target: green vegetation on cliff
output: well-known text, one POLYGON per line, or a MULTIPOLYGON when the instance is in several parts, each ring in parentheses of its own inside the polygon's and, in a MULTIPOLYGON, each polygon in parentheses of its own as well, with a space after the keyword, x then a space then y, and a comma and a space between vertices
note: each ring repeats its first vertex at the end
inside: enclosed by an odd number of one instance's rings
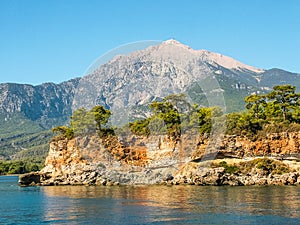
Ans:
POLYGON ((80 108, 74 111, 71 117, 70 126, 60 126, 52 128, 52 132, 58 133, 58 137, 63 138, 72 139, 74 136, 88 134, 97 132, 101 137, 107 133, 112 132, 111 128, 107 128, 106 125, 111 114, 110 110, 105 109, 103 106, 96 106, 88 111, 84 108, 80 108))
POLYGON ((150 109, 153 111, 152 116, 142 120, 137 120, 129 124, 130 129, 133 133, 138 135, 161 134, 167 133, 170 136, 179 137, 182 131, 186 131, 187 130, 199 132, 203 134, 211 132, 212 123, 212 119, 220 117, 222 113, 221 109, 217 107, 208 108, 204 107, 200 107, 197 103, 192 105, 186 101, 186 97, 183 93, 179 95, 171 95, 166 97, 160 102, 155 101, 150 104, 150 109))
POLYGON ((222 167, 224 168, 226 173, 234 174, 235 173, 245 173, 243 174, 249 173, 254 169, 258 169, 268 174, 276 175, 274 174, 280 175, 285 173, 292 172, 292 168, 291 170, 287 165, 282 162, 268 158, 257 158, 252 160, 248 161, 241 162, 236 164, 229 164, 225 161, 221 161, 221 162, 217 164, 213 164, 213 167, 222 167))
POLYGON ((283 85, 279 86, 274 86, 273 91, 266 95, 260 95, 256 94, 248 96, 245 99, 247 110, 239 113, 231 113, 227 115, 227 134, 245 135, 253 138, 258 137, 263 137, 265 134, 270 133, 287 132, 300 131, 300 94, 295 92, 295 87, 290 85, 283 85))
MULTIPOLYGON (((266 95, 253 94, 245 97, 246 106, 244 111, 240 112, 235 112, 224 115, 221 109, 217 107, 203 107, 196 104, 190 104, 186 99, 184 94, 175 95, 175 94, 167 96, 160 101, 153 101, 149 106, 152 112, 151 116, 147 118, 136 120, 121 128, 125 133, 127 128, 135 135, 149 136, 151 134, 166 134, 171 137, 179 138, 183 131, 197 132, 201 134, 210 134, 213 124, 222 121, 226 121, 226 134, 233 135, 246 136, 252 139, 262 138, 268 133, 272 133, 290 131, 300 131, 300 94, 295 92, 295 87, 290 85, 283 85, 279 86, 274 86, 273 91, 266 95)), ((58 132, 61 137, 70 139, 77 135, 97 132, 101 136, 108 134, 114 134, 113 129, 108 126, 109 117, 113 114, 102 106, 96 106, 88 111, 83 108, 76 110, 71 117, 70 126, 61 126, 53 128, 53 132, 58 132)))
POLYGON ((184 95, 174 95, 166 97, 160 102, 153 102, 150 106, 153 112, 152 116, 146 119, 140 120, 130 123, 130 128, 132 132, 138 135, 149 135, 150 131, 159 131, 158 133, 166 132, 168 135, 177 136, 182 131, 188 129, 195 129, 202 134, 211 132, 212 123, 221 120, 226 120, 226 133, 232 135, 247 136, 252 139, 262 137, 268 133, 271 133, 300 131, 300 94, 295 92, 295 87, 290 85, 283 85, 279 86, 274 86, 273 91, 266 95, 260 95, 256 94, 250 95, 245 98, 246 108, 243 112, 235 112, 223 115, 220 108, 212 107, 201 107, 197 104, 191 105, 186 102, 184 95), (157 127, 161 130, 152 129, 157 127))

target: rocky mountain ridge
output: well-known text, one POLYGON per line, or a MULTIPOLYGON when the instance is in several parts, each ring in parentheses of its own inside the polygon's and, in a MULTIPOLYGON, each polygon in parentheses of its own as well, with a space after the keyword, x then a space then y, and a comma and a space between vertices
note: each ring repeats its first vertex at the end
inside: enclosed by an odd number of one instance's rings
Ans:
POLYGON ((64 120, 68 118, 72 112, 71 108, 75 91, 80 80, 77 78, 59 84, 47 83, 35 86, 26 84, 20 84, 8 83, 0 84, 0 110, 2 114, 7 115, 3 120, 9 120, 9 115, 18 112, 23 113, 25 117, 33 121, 39 121, 40 126, 47 128, 51 127, 53 123, 57 123, 56 120, 64 120))

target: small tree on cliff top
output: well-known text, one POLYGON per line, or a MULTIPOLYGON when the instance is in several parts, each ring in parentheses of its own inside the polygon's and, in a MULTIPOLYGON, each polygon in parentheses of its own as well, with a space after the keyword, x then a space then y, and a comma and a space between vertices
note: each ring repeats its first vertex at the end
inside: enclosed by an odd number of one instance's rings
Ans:
POLYGON ((95 122, 93 114, 89 111, 88 111, 84 108, 80 108, 76 110, 75 110, 70 118, 71 118, 71 120, 70 125, 73 130, 76 136, 78 134, 88 133, 94 131, 95 131, 95 122))
POLYGON ((97 131, 98 131, 101 136, 105 126, 106 125, 111 114, 110 110, 105 109, 103 106, 95 106, 89 111, 83 108, 74 111, 71 117, 71 121, 70 123, 71 127, 75 134, 91 133, 97 131))
POLYGON ((279 106, 282 112, 283 120, 287 120, 287 114, 293 109, 297 106, 299 106, 300 100, 300 95, 299 93, 295 93, 296 87, 288 84, 289 85, 278 85, 273 87, 273 91, 268 94, 267 98, 275 104, 279 106))
POLYGON ((246 97, 245 96, 246 107, 248 110, 253 112, 255 118, 258 119, 261 111, 262 111, 263 104, 264 106, 266 102, 266 97, 265 95, 261 95, 253 94, 255 95, 250 95, 246 97))
POLYGON ((150 107, 154 114, 151 119, 153 120, 155 117, 161 119, 164 123, 165 124, 168 135, 176 137, 180 135, 180 123, 181 123, 180 119, 180 115, 178 111, 171 102, 170 102, 165 99, 161 102, 159 102, 155 101, 150 104, 150 107))
POLYGON ((97 128, 100 132, 103 128, 103 126, 105 126, 107 124, 108 120, 111 115, 111 114, 110 110, 105 109, 103 106, 95 106, 91 111, 94 116, 94 119, 96 123, 97 128))

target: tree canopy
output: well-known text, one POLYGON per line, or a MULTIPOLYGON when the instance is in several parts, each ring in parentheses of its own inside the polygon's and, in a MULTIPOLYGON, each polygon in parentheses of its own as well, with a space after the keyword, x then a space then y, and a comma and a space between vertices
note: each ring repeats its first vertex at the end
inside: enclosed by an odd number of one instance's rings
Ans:
POLYGON ((223 114, 220 108, 216 107, 209 108, 205 107, 201 107, 196 104, 191 105, 186 99, 186 95, 182 94, 177 95, 173 94, 164 98, 161 102, 155 101, 150 104, 150 108, 153 114, 148 118, 142 120, 138 120, 130 123, 130 128, 132 132, 139 135, 142 134, 146 135, 153 134, 166 134, 172 137, 178 138, 181 135, 182 131, 191 130, 196 131, 201 133, 205 133, 209 134, 211 132, 212 124, 212 119, 215 117, 219 117, 223 114))
MULTIPOLYGON (((160 101, 153 101, 149 106, 152 113, 149 117, 133 121, 126 126, 133 134, 149 136, 151 134, 165 134, 177 138, 184 132, 188 130, 192 130, 204 134, 209 134, 215 121, 219 119, 226 120, 227 134, 246 135, 252 137, 267 132, 274 132, 294 130, 300 130, 300 94, 295 92, 296 88, 291 85, 277 85, 267 94, 253 94, 245 97, 245 110, 241 112, 236 112, 224 115, 221 109, 217 107, 202 107, 197 104, 192 104, 188 102, 184 94, 170 95, 164 98, 160 101)), ((71 138, 75 136, 93 132, 97 132, 101 137, 109 128, 107 124, 112 113, 102 106, 96 106, 90 110, 80 108, 73 112, 71 117, 70 126, 61 126, 53 128, 53 132, 57 132, 64 137, 71 138)))
POLYGON ((105 130, 106 129, 105 125, 108 123, 109 117, 113 114, 109 111, 111 110, 106 109, 102 106, 95 106, 90 110, 88 111, 84 108, 80 108, 74 111, 71 117, 70 118, 70 126, 62 126, 54 127, 51 131, 56 132, 63 137, 65 137, 69 139, 73 138, 75 136, 84 134, 97 132, 101 136, 105 130))
POLYGON ((300 94, 295 92, 297 87, 288 84, 286 85, 278 85, 274 86, 272 91, 267 94, 253 94, 245 97, 246 107, 247 111, 240 113, 232 113, 227 116, 227 132, 238 134, 247 134, 250 136, 254 136, 259 133, 286 131, 300 130, 299 121, 300 123, 300 94))
POLYGON ((296 108, 300 106, 300 93, 295 93, 296 87, 288 84, 286 85, 278 85, 274 86, 272 91, 265 95, 265 94, 260 95, 256 94, 250 95, 245 98, 246 106, 247 109, 254 114, 255 118, 260 118, 269 119, 273 120, 274 118, 285 121, 291 117, 293 111, 298 109, 296 108))
POLYGON ((283 120, 287 120, 287 114, 297 106, 299 106, 300 100, 300 95, 299 93, 295 93, 296 87, 291 85, 278 85, 273 87, 273 91, 271 92, 267 95, 268 100, 279 106, 282 112, 283 120))

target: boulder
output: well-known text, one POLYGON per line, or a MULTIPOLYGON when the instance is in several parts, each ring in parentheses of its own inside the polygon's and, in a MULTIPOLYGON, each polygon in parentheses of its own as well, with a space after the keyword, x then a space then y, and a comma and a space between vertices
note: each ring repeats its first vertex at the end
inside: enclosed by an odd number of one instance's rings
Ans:
POLYGON ((39 172, 34 172, 25 174, 19 176, 19 180, 18 182, 20 186, 29 186, 40 185, 40 183, 41 177, 39 172))

